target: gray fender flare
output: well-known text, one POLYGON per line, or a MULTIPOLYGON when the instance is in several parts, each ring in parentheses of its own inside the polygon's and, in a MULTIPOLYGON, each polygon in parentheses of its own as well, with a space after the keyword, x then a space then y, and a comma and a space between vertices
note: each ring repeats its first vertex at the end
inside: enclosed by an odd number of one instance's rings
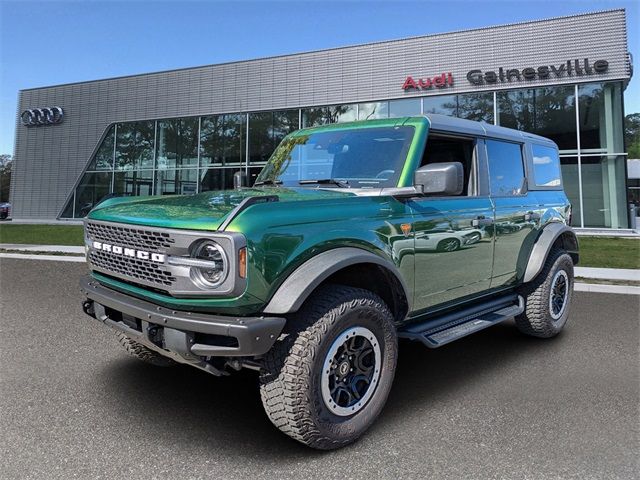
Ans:
POLYGON ((566 239, 564 247, 570 254, 578 255, 578 241, 576 235, 570 227, 562 223, 551 223, 544 227, 541 233, 538 237, 531 251, 523 279, 524 284, 529 282, 535 278, 542 269, 549 253, 553 245, 559 237, 564 236, 566 239))
POLYGON ((346 267, 358 264, 375 264, 385 268, 393 274, 402 286, 405 296, 410 307, 411 299, 408 288, 396 266, 389 260, 362 249, 350 247, 342 247, 323 252, 310 259, 293 271, 277 290, 268 304, 263 311, 266 314, 283 314, 296 312, 313 291, 325 280, 334 273, 346 267))

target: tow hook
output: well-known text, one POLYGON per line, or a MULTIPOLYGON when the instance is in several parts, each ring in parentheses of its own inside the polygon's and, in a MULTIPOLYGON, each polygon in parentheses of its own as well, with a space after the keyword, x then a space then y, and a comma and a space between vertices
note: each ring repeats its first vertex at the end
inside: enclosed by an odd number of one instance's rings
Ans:
POLYGON ((82 309, 84 313, 90 316, 95 318, 94 302, 91 300, 86 300, 82 302, 82 309))

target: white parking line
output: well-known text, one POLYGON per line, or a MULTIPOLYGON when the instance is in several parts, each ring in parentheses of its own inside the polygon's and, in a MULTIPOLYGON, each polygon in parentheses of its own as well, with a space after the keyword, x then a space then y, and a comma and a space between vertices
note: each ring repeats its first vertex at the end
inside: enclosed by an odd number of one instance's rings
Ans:
POLYGON ((84 256, 55 255, 34 255, 28 254, 6 253, 0 253, 0 258, 22 259, 33 260, 58 261, 66 262, 70 262, 85 263, 86 261, 84 256))

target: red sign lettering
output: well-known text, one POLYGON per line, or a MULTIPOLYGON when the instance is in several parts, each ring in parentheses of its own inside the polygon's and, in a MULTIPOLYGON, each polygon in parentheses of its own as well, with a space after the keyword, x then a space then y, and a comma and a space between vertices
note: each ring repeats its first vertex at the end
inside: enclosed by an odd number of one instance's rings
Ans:
POLYGON ((445 73, 429 78, 421 78, 415 79, 411 76, 407 77, 402 87, 403 90, 418 89, 422 89, 424 90, 434 88, 432 87, 438 88, 453 87, 453 77, 451 72, 445 73))

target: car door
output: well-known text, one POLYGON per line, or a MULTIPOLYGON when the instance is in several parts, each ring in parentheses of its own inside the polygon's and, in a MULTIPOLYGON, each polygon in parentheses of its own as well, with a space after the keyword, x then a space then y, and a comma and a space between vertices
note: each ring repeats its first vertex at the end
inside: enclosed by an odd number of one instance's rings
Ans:
POLYGON ((527 191, 524 159, 525 155, 524 144, 498 139, 485 139, 485 146, 488 165, 490 194, 495 208, 495 221, 493 228, 495 239, 494 261, 491 288, 507 287, 516 284, 522 274, 525 263, 521 257, 523 252, 528 250, 524 244, 533 236, 531 231, 538 226, 540 217, 535 196, 527 191))
POLYGON ((493 206, 479 174, 481 160, 478 156, 476 140, 469 138, 439 140, 429 137, 422 164, 461 159, 465 170, 465 191, 461 196, 441 197, 415 197, 408 204, 413 215, 413 229, 415 241, 415 287, 414 310, 424 310, 488 290, 490 286, 493 255, 493 239, 487 231, 493 220, 493 206), (440 142, 439 153, 434 154, 434 145, 440 142), (450 147, 454 154, 450 156, 443 151, 450 147), (464 148, 454 145, 456 141, 463 142, 464 148))

